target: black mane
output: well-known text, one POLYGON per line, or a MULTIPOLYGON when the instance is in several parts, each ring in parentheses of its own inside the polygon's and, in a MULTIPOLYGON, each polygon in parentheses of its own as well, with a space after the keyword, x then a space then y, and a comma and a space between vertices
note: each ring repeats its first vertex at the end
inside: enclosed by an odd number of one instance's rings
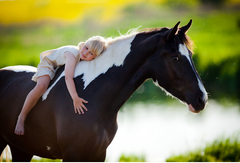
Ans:
MULTIPOLYGON (((190 38, 190 37, 181 31, 181 28, 180 28, 177 35, 179 37, 180 41, 184 43, 193 54, 193 52, 194 43, 190 38)), ((163 32, 165 32, 170 29, 172 28, 162 27, 164 28, 146 28, 139 30, 139 33, 151 34, 155 34, 163 32)))
POLYGON ((191 40, 189 36, 184 33, 180 30, 178 32, 179 39, 187 46, 189 50, 193 53, 194 42, 191 40))

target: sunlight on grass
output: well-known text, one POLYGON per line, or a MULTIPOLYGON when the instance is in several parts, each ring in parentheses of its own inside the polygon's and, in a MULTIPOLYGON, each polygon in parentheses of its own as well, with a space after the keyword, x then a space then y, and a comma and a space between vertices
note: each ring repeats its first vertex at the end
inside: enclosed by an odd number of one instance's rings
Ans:
POLYGON ((240 46, 238 46, 238 42, 240 42, 240 27, 239 23, 240 19, 240 14, 238 13, 235 14, 231 13, 225 13, 220 12, 210 15, 206 15, 198 19, 194 19, 193 27, 190 32, 191 33, 191 37, 195 42, 196 47, 195 52, 200 55, 201 60, 200 67, 205 67, 210 64, 218 65, 221 61, 226 59, 232 56, 239 55, 240 50, 240 46))
POLYGON ((240 160, 240 145, 239 138, 235 136, 233 136, 233 137, 225 139, 222 139, 216 140, 212 143, 207 144, 205 148, 203 149, 198 149, 194 151, 189 152, 181 155, 169 157, 166 161, 169 162, 239 162, 240 160))
POLYGON ((122 154, 119 159, 119 162, 145 162, 146 160, 144 155, 140 156, 132 155, 134 154, 128 155, 122 154))
MULTIPOLYGON (((23 23, 31 21, 40 20, 56 21, 61 20, 69 23, 84 20, 82 19, 90 14, 94 15, 99 18, 104 22, 109 21, 118 17, 121 16, 121 10, 127 5, 132 4, 136 4, 144 2, 144 0, 100 0, 102 1, 94 0, 87 0, 89 1, 83 0, 11 0, 13 1, 6 0, 2 0, 0 3, 0 15, 5 15, 0 17, 0 22, 4 24, 19 23, 23 23)), ((156 4, 160 4, 166 0, 151 0, 147 3, 156 4)))

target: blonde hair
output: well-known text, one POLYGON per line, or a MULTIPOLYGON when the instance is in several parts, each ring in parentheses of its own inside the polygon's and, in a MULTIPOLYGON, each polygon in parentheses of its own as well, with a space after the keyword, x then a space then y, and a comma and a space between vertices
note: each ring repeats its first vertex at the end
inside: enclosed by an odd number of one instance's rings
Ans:
POLYGON ((80 49, 85 45, 87 45, 90 50, 97 56, 98 56, 103 53, 106 49, 107 47, 107 43, 106 39, 100 36, 94 36, 90 38, 85 42, 80 42, 78 45, 79 49, 80 49))

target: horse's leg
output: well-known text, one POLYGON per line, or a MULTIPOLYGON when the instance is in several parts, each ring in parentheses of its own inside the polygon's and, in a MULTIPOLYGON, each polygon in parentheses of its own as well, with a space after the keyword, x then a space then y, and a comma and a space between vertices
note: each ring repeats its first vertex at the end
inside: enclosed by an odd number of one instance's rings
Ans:
POLYGON ((0 156, 7 145, 7 143, 1 136, 0 139, 0 156))
POLYGON ((12 161, 15 162, 30 162, 33 156, 33 155, 27 153, 22 151, 22 150, 19 149, 11 145, 10 146, 10 147, 12 155, 12 161))

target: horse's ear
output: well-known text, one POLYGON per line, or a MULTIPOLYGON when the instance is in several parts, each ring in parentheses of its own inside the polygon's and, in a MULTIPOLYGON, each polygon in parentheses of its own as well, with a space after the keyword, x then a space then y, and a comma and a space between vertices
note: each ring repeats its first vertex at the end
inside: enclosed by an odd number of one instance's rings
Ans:
POLYGON ((180 21, 171 29, 172 30, 168 32, 167 39, 168 40, 178 33, 178 27, 180 23, 180 21))
POLYGON ((191 26, 192 22, 192 19, 190 19, 189 23, 186 25, 180 28, 180 31, 184 32, 182 33, 187 33, 187 32, 191 26))

